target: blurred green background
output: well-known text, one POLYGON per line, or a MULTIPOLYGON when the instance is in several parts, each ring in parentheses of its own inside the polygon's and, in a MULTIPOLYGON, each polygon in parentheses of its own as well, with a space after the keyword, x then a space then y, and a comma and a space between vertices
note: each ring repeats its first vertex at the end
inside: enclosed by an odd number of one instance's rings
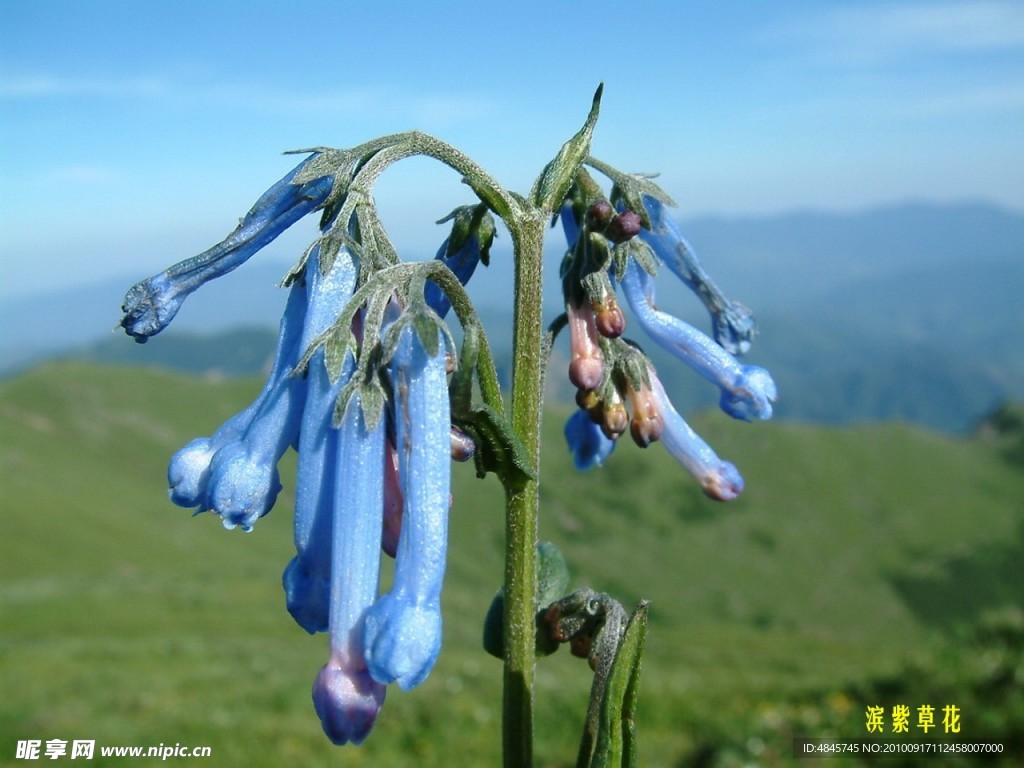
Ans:
MULTIPOLYGON (((696 417, 694 426, 745 474, 748 491, 727 506, 709 501, 663 449, 621 446, 602 471, 575 473, 560 433, 567 410, 547 413, 541 535, 563 549, 572 570, 572 585, 607 591, 629 607, 644 596, 653 602, 638 714, 642 766, 792 765, 792 737, 864 739, 866 706, 904 704, 960 707, 962 741, 1001 740, 1006 746, 1000 766, 1024 762, 1024 486, 1020 411, 1007 407, 973 436, 956 438, 897 423, 843 428, 777 423, 743 425, 717 413, 696 417)), ((210 745, 212 752, 209 765, 494 765, 500 762, 500 663, 482 652, 482 619, 502 576, 502 494, 495 480, 477 481, 470 466, 457 466, 444 603, 445 637, 440 661, 423 687, 407 693, 393 687, 371 737, 360 747, 335 748, 323 737, 310 700, 310 684, 326 657, 326 638, 306 635, 285 612, 279 576, 291 553, 292 456, 285 458, 284 491, 276 509, 249 534, 225 531, 211 514, 192 519, 164 496, 166 462, 171 453, 195 435, 207 434, 259 392, 259 379, 214 380, 139 367, 53 362, 0 382, 0 466, 2 642, 0 646, 0 764, 14 764, 17 739, 95 739, 99 745, 210 745)), ((539 766, 572 766, 590 684, 587 665, 563 651, 538 663, 537 717, 539 766)))

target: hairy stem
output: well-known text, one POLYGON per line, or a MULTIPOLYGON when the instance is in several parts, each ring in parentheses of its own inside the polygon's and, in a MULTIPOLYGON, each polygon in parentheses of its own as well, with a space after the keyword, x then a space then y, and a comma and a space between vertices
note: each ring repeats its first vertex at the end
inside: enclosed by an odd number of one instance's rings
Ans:
MULTIPOLYGON (((528 480, 514 487, 506 486, 506 551, 504 593, 505 663, 504 670, 503 739, 505 768, 525 768, 532 765, 535 644, 535 565, 539 506, 538 479, 528 480)), ((515 253, 515 279, 514 360, 511 413, 512 427, 526 449, 529 462, 539 477, 540 433, 543 378, 542 275, 542 245, 547 215, 537 210, 532 216, 521 218, 517 226, 511 228, 515 253)))

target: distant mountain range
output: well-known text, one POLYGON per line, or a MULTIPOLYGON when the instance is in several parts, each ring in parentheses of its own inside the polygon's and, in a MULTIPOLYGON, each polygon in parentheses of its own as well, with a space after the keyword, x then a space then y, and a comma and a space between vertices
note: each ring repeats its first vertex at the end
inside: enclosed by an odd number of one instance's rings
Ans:
MULTIPOLYGON (((681 219, 682 228, 708 270, 728 295, 753 307, 762 330, 748 361, 770 368, 780 387, 779 417, 833 423, 902 419, 953 432, 966 430, 1003 401, 1024 399, 1024 348, 1017 336, 1024 326, 1024 215, 981 204, 943 205, 909 204, 857 213, 804 212, 772 217, 681 219)), ((116 325, 121 297, 133 279, 15 301, 0 302, 0 350, 7 373, 58 353, 103 361, 146 362, 194 371, 234 375, 258 371, 273 350, 273 333, 286 294, 276 286, 289 264, 254 262, 192 296, 169 331, 142 347, 109 330, 116 325)), ((510 350, 510 316, 501 293, 509 283, 493 275, 506 255, 498 248, 482 291, 472 286, 499 355, 510 350)), ((656 358, 659 370, 686 409, 714 404, 713 390, 673 361, 656 358)), ((705 329, 707 322, 693 296, 675 289, 667 272, 659 284, 659 303, 705 329)), ((557 295, 550 294, 550 316, 557 314, 557 295)))

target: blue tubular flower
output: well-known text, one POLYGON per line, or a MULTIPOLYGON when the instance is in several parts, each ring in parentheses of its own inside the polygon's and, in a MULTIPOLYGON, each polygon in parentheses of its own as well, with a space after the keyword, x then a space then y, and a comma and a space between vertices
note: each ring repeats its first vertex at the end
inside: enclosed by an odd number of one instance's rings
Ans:
POLYGON ((369 733, 385 697, 385 684, 372 678, 367 666, 362 639, 366 612, 377 596, 379 572, 383 501, 386 419, 380 418, 372 429, 365 424, 357 393, 348 403, 339 430, 336 462, 330 470, 340 480, 334 484, 332 525, 329 532, 331 547, 330 606, 329 611, 330 659, 317 676, 312 692, 313 702, 325 733, 335 744, 360 743, 369 733))
POLYGON ((367 663, 372 677, 383 684, 395 681, 406 691, 424 681, 439 654, 441 639, 440 595, 445 565, 448 508, 450 503, 450 409, 447 388, 445 348, 439 343, 437 355, 429 356, 411 323, 402 330, 390 367, 394 395, 393 420, 404 506, 392 590, 376 601, 367 614, 364 637, 367 663))
POLYGON ((567 243, 567 247, 571 249, 575 245, 580 233, 580 226, 576 219, 572 202, 566 202, 562 206, 559 212, 559 220, 562 225, 563 230, 567 243))
POLYGON ((210 437, 197 438, 176 453, 170 461, 168 470, 169 494, 172 501, 180 506, 206 509, 214 506, 209 495, 212 464, 220 451, 231 446, 237 446, 243 441, 258 415, 270 410, 269 401, 279 397, 278 391, 289 386, 288 373, 295 362, 305 313, 306 291, 302 285, 294 285, 291 289, 282 320, 273 366, 267 381, 257 399, 247 408, 227 421, 210 437))
POLYGON ((165 328, 172 320, 187 296, 206 282, 229 272, 242 264, 294 223, 324 203, 333 185, 333 176, 323 176, 301 184, 293 183, 295 177, 317 154, 305 160, 263 194, 237 227, 225 240, 201 254, 181 262, 158 274, 136 284, 127 292, 122 307, 124 314, 120 325, 139 342, 144 342, 165 328))
POLYGON ((721 408, 735 418, 748 420, 771 418, 772 404, 776 397, 776 387, 769 373, 761 367, 739 364, 733 356, 709 338, 678 318, 656 309, 654 280, 632 259, 620 281, 633 313, 644 329, 659 345, 688 364, 722 389, 721 408))
POLYGON ((617 441, 611 439, 606 436, 600 426, 594 422, 586 411, 578 409, 568 419, 565 426, 564 433, 569 449, 574 454, 574 464, 577 470, 583 471, 602 466, 614 449, 617 441))
MULTIPOLYGON (((463 285, 467 284, 472 277, 479 263, 487 264, 489 250, 495 236, 495 227, 493 219, 483 206, 463 206, 438 223, 454 219, 451 233, 442 244, 435 257, 446 265, 463 285)), ((443 319, 451 308, 450 301, 442 289, 435 283, 428 281, 425 290, 425 302, 443 319)))
MULTIPOLYGON (((311 634, 327 629, 330 568, 330 535, 335 477, 332 469, 336 460, 337 432, 332 425, 334 407, 341 389, 351 377, 354 364, 351 354, 345 358, 339 378, 331 385, 322 348, 314 353, 306 370, 306 395, 297 448, 299 458, 296 486, 294 537, 297 554, 288 565, 283 576, 287 607, 296 622, 311 634)), ((300 347, 303 351, 333 322, 351 297, 355 286, 357 271, 356 264, 347 249, 340 249, 327 275, 321 274, 318 249, 314 248, 306 262, 305 283, 310 297, 300 347)))
POLYGON ((669 451, 700 483, 704 493, 715 500, 726 501, 736 498, 744 488, 743 479, 734 465, 719 458, 711 447, 697 435, 672 405, 660 381, 653 370, 648 369, 655 401, 664 421, 664 431, 660 439, 669 451))
POLYGON ((700 297, 711 316, 715 340, 730 353, 741 354, 749 350, 751 342, 756 333, 756 326, 750 310, 742 304, 727 299, 702 268, 693 250, 686 241, 674 220, 667 215, 663 203, 652 196, 645 195, 642 200, 651 220, 651 230, 641 230, 639 237, 650 245, 657 255, 673 273, 700 297))
MULTIPOLYGON (((481 259, 481 252, 479 239, 476 235, 472 235, 453 253, 448 253, 450 238, 446 238, 436 254, 436 259, 443 261, 464 286, 470 280, 481 259)), ((447 296, 436 283, 428 282, 424 291, 426 303, 443 319, 451 309, 450 301, 447 296)))

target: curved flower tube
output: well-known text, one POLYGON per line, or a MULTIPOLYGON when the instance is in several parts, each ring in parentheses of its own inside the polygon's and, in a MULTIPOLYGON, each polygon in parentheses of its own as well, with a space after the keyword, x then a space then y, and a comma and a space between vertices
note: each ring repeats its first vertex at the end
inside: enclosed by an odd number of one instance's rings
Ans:
POLYGON ((601 467, 614 450, 617 441, 607 437, 599 425, 593 421, 586 411, 578 409, 567 420, 564 431, 569 450, 573 453, 574 465, 577 470, 584 471, 597 467, 601 467))
POLYGON ((333 185, 333 176, 324 176, 299 184, 293 183, 293 178, 318 154, 314 153, 275 184, 260 197, 233 232, 221 242, 201 254, 178 263, 166 270, 134 285, 127 291, 122 307, 123 315, 120 325, 141 344, 164 329, 173 319, 188 296, 203 284, 235 269, 297 221, 324 203, 333 185))
MULTIPOLYGON (((301 420, 297 450, 299 456, 296 483, 294 538, 297 553, 284 572, 283 582, 288 610, 298 624, 312 634, 326 629, 328 620, 328 591, 330 580, 330 536, 335 478, 334 466, 337 452, 337 430, 332 426, 334 409, 340 390, 350 379, 354 366, 353 356, 348 355, 343 363, 340 377, 332 384, 329 379, 323 349, 318 349, 311 358, 305 373, 306 398, 301 420)), ((314 247, 306 264, 305 281, 309 295, 308 309, 299 349, 304 350, 336 319, 351 297, 355 287, 357 267, 348 249, 340 249, 327 274, 321 274, 318 249, 314 247)))
POLYGON ((726 501, 734 499, 743 491, 744 481, 735 466, 729 462, 721 460, 710 446, 700 438, 674 408, 655 372, 649 368, 651 388, 657 408, 665 421, 661 441, 673 456, 698 480, 705 494, 715 500, 726 501))
POLYGON ((680 319, 656 308, 654 279, 632 259, 620 283, 631 309, 646 332, 661 346, 722 389, 720 405, 724 411, 735 418, 747 420, 771 418, 772 404, 776 397, 776 387, 769 373, 764 368, 739 364, 734 357, 708 337, 680 319))
POLYGON ((268 402, 277 397, 282 388, 289 387, 288 374, 297 359, 298 346, 305 315, 306 297, 305 287, 297 284, 292 286, 281 322, 277 347, 271 372, 261 393, 250 406, 227 421, 210 437, 204 437, 193 440, 173 456, 168 466, 169 495, 172 501, 179 506, 207 509, 213 506, 209 493, 211 478, 211 466, 220 451, 231 445, 236 445, 245 439, 258 414, 263 414, 268 407, 268 402))
POLYGON ((648 243, 663 263, 702 300, 711 317, 715 340, 731 354, 741 354, 747 352, 756 333, 756 325, 749 309, 742 304, 727 299, 703 269, 690 245, 686 241, 674 220, 666 214, 664 203, 654 197, 644 194, 643 203, 649 215, 651 228, 639 231, 639 237, 648 243))
POLYGON ((314 682, 312 694, 314 706, 326 735, 336 744, 361 743, 371 729, 385 698, 385 684, 373 679, 367 667, 363 642, 363 628, 367 610, 376 598, 378 589, 383 501, 386 420, 382 418, 370 429, 364 421, 360 398, 356 393, 349 402, 339 428, 336 461, 330 470, 340 481, 334 484, 332 525, 329 532, 331 554, 329 619, 330 657, 314 682))
POLYGON ((364 637, 367 664, 374 679, 384 684, 396 681, 404 691, 419 685, 427 677, 439 653, 441 642, 440 594, 445 566, 448 509, 450 502, 450 417, 444 344, 433 357, 428 354, 410 323, 402 331, 390 367, 393 392, 393 419, 404 507, 395 563, 393 590, 376 601, 367 614, 364 637))

